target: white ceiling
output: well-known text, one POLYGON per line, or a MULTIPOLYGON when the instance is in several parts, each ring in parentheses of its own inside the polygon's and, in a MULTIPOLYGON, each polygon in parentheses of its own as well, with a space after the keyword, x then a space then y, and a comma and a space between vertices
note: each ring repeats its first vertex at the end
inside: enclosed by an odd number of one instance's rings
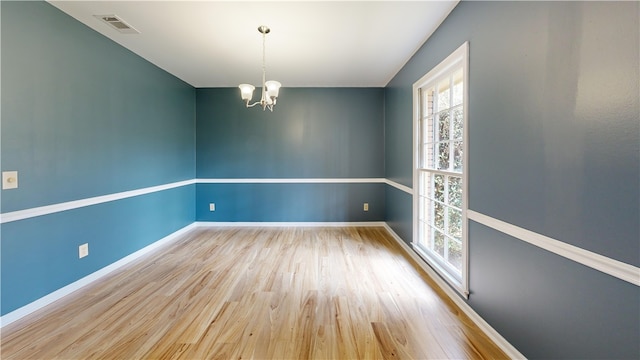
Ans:
POLYGON ((266 55, 267 79, 279 80, 286 87, 384 87, 435 30, 459 1, 252 1, 110 1, 48 0, 51 4, 107 37, 195 87, 232 87, 244 82, 259 86, 261 81, 262 36, 257 29, 259 25, 268 25, 272 31, 266 38, 266 55), (92 16, 114 14, 141 32, 139 34, 122 34, 92 16))

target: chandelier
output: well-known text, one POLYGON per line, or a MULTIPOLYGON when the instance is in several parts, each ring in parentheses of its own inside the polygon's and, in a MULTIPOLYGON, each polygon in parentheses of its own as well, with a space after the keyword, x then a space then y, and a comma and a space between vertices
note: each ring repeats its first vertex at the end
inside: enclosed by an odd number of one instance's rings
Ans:
POLYGON ((248 84, 240 84, 239 87, 241 91, 241 96, 243 101, 246 101, 246 106, 247 108, 259 105, 263 108, 263 111, 268 109, 273 112, 273 107, 275 106, 281 84, 280 82, 271 80, 266 82, 265 48, 266 36, 270 31, 269 27, 263 25, 258 27, 258 31, 262 33, 263 41, 263 50, 262 73, 262 93, 260 101, 250 104, 255 86, 248 84))

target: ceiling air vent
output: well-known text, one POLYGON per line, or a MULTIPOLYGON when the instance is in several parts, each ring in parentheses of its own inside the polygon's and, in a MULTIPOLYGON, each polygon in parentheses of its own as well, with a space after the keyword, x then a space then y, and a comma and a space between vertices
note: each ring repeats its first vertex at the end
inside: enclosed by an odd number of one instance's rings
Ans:
POLYGON ((140 32, 115 15, 93 15, 98 19, 107 24, 121 33, 130 34, 139 34, 140 32))

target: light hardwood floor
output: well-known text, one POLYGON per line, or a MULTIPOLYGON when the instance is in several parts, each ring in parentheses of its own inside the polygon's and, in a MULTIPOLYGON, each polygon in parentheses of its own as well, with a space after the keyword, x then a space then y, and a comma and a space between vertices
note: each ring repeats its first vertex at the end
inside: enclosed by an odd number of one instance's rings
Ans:
POLYGON ((384 228, 199 228, 174 243, 142 258, 49 306, 2 329, 1 359, 136 359, 140 358, 229 359, 483 359, 506 357, 442 292, 403 252, 384 228))

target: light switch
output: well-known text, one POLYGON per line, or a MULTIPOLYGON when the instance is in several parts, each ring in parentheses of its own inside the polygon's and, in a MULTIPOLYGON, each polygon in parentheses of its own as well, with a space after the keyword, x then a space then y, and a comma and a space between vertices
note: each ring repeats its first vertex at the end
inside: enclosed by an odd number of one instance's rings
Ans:
POLYGON ((80 245, 78 249, 79 253, 79 258, 82 258, 88 256, 89 252, 88 242, 84 244, 80 245))
POLYGON ((6 171, 2 172, 2 188, 3 190, 14 189, 18 188, 18 172, 16 171, 6 171))

